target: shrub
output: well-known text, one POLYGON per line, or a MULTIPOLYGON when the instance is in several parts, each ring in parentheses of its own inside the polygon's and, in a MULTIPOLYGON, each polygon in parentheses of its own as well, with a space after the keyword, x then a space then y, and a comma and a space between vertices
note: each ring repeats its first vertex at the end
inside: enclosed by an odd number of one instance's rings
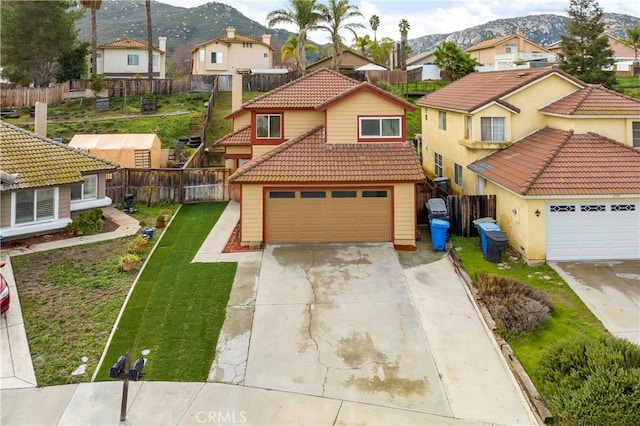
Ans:
POLYGON ((90 87, 92 91, 96 94, 102 90, 106 84, 107 83, 105 79, 103 74, 93 74, 91 77, 90 83, 90 87))
POLYGON ((542 392, 553 414, 560 424, 590 425, 617 425, 640 424, 640 346, 620 338, 604 336, 599 339, 583 337, 558 342, 543 353, 539 366, 538 373, 541 383, 542 392))
POLYGON ((68 225, 67 226, 67 230, 77 236, 97 234, 101 232, 103 223, 102 216, 103 211, 99 207, 88 212, 80 212, 77 219, 68 225))
POLYGON ((140 261, 140 257, 136 254, 131 253, 127 253, 120 257, 120 265, 138 262, 140 261))
POLYGON ((532 288, 512 278, 498 276, 486 273, 481 273, 477 275, 476 283, 480 296, 484 301, 498 327, 505 328, 508 332, 517 334, 531 330, 545 322, 553 308, 550 300, 546 293, 532 288))
POLYGON ((129 242, 128 246, 127 253, 138 254, 142 253, 147 244, 149 239, 145 236, 141 235, 137 235, 129 242))

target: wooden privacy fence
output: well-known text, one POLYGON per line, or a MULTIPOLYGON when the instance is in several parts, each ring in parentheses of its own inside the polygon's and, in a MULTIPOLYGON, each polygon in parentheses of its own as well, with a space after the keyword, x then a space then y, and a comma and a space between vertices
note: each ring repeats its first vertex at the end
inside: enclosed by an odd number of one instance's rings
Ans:
POLYGON ((473 220, 485 217, 496 217, 496 195, 449 195, 447 198, 447 205, 450 218, 450 232, 455 235, 466 237, 472 236, 476 236, 477 232, 473 224, 473 220))
POLYGON ((65 98, 65 93, 69 92, 69 82, 64 82, 53 87, 39 88, 34 87, 6 88, 0 88, 0 98, 2 107, 9 107, 18 108, 31 107, 35 106, 36 102, 45 102, 49 105, 55 105, 63 102, 65 98))
POLYGON ((228 197, 227 179, 229 175, 229 169, 212 169, 208 168, 190 169, 134 169, 129 168, 113 171, 106 182, 106 195, 112 199, 114 203, 123 203, 125 195, 132 194, 136 203, 156 203, 165 201, 186 204, 216 201, 227 201, 228 197))

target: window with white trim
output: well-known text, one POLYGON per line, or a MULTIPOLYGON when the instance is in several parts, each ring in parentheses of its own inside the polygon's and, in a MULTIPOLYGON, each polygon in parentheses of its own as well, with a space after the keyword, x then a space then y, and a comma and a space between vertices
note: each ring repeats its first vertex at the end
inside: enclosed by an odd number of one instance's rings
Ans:
POLYGON ((439 111, 438 120, 439 129, 442 130, 447 130, 446 113, 446 111, 439 111))
POLYGON ((481 141, 490 141, 501 142, 505 140, 505 117, 481 117, 481 141))
POLYGON ((633 147, 636 148, 640 148, 640 122, 632 122, 632 137, 633 147))
POLYGON ((465 137, 465 139, 471 140, 473 135, 473 120, 471 116, 466 116, 465 137))
POLYGON ((157 66, 159 65, 159 61, 160 57, 159 54, 153 54, 152 58, 153 64, 153 66, 157 66))
POLYGON ((443 175, 443 162, 442 155, 438 153, 434 153, 434 161, 435 177, 442 177, 443 175))
POLYGON ((88 175, 84 176, 84 180, 82 184, 71 186, 71 201, 81 201, 86 200, 97 199, 98 179, 98 175, 88 175))
POLYGON ((402 136, 402 121, 400 117, 361 117, 359 120, 359 136, 362 138, 396 138, 402 136))
POLYGON ((199 62, 204 62, 205 60, 205 53, 206 53, 204 48, 200 48, 198 52, 198 58, 199 62))
POLYGON ((127 65, 130 66, 138 66, 139 64, 139 55, 137 54, 127 54, 127 65))
POLYGON ((281 129, 282 125, 282 114, 258 114, 256 117, 256 138, 267 138, 278 139, 282 138, 282 133, 281 129))
POLYGON ((223 53, 221 52, 211 52, 211 63, 216 63, 220 64, 223 63, 223 53))
POLYGON ((454 163, 454 175, 455 184, 462 188, 463 185, 463 170, 462 165, 458 164, 459 163, 454 163))
POLYGON ((41 188, 43 189, 18 191, 14 193, 14 203, 15 209, 14 224, 19 225, 33 223, 55 219, 56 215, 55 207, 56 203, 57 188, 41 188))

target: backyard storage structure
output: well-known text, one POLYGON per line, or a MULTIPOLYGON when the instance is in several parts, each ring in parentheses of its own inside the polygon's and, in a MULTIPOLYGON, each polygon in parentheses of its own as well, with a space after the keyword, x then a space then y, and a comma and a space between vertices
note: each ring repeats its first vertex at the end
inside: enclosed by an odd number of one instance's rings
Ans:
POLYGON ((118 164, 121 168, 160 168, 162 160, 161 142, 156 133, 150 134, 83 134, 75 135, 70 142, 68 146, 81 149, 95 156, 118 164))

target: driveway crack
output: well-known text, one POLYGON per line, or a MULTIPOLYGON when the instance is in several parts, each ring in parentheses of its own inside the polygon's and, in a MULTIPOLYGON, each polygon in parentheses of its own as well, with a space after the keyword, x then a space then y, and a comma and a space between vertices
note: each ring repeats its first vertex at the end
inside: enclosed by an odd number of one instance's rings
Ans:
POLYGON ((317 284, 311 275, 310 272, 315 265, 316 260, 315 251, 311 250, 312 256, 311 264, 305 271, 306 278, 311 288, 312 294, 312 301, 307 305, 308 323, 307 331, 310 339, 315 347, 317 354, 317 360, 319 365, 325 368, 324 379, 322 385, 322 392, 321 396, 325 396, 325 389, 328 378, 329 366, 323 363, 321 358, 321 354, 318 342, 313 332, 314 315, 313 314, 318 301, 318 297, 317 290, 318 292, 317 284))

